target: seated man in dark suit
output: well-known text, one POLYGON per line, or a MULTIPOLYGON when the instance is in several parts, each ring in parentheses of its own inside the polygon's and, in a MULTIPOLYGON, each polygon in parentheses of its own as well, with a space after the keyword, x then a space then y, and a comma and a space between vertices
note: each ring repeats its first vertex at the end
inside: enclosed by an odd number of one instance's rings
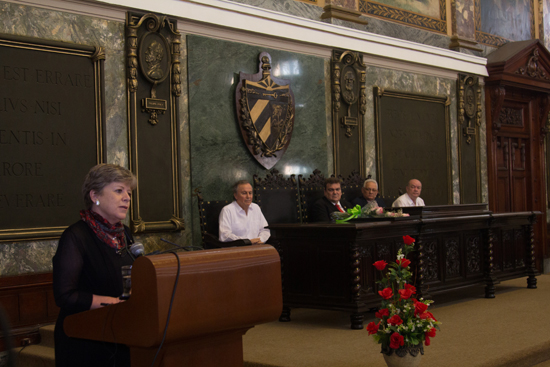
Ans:
POLYGON ((332 221, 331 213, 337 211, 343 212, 347 209, 352 207, 352 205, 344 199, 341 198, 342 194, 341 183, 338 178, 329 178, 325 180, 324 197, 316 201, 311 208, 310 213, 310 218, 309 222, 327 222, 332 221))
POLYGON ((384 200, 376 197, 378 193, 378 186, 377 182, 373 179, 368 179, 364 182, 364 186, 362 188, 362 197, 355 198, 352 202, 353 205, 360 205, 362 208, 370 202, 375 201, 378 207, 385 207, 384 200))

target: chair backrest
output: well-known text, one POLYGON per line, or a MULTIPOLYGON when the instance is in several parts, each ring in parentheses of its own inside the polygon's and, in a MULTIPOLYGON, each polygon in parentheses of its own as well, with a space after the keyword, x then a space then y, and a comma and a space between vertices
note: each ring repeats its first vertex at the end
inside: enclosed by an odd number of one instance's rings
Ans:
POLYGON ((400 196, 404 194, 403 190, 400 188, 398 188, 398 190, 397 195, 390 195, 382 197, 386 205, 386 207, 391 207, 394 201, 400 196))
POLYGON ((315 202, 324 195, 325 183, 325 178, 318 169, 315 169, 308 179, 303 179, 302 175, 299 175, 298 179, 299 183, 300 196, 302 213, 302 222, 307 223, 310 216, 309 210, 315 202))
POLYGON ((242 246, 250 245, 251 244, 250 240, 245 239, 226 242, 219 241, 219 216, 224 206, 229 204, 230 202, 226 200, 209 201, 205 201, 202 196, 199 188, 195 189, 195 193, 198 199, 199 214, 202 242, 203 240, 203 248, 207 249, 211 249, 227 247, 242 246))
POLYGON ((293 174, 287 180, 276 169, 272 169, 263 179, 256 175, 253 176, 255 202, 260 206, 268 224, 285 223, 299 223, 301 220, 301 210, 297 182, 293 174))
POLYGON ((341 189, 342 187, 342 197, 346 200, 351 203, 355 198, 363 196, 361 190, 364 184, 364 181, 372 177, 370 174, 364 179, 359 173, 359 172, 354 170, 347 178, 343 178, 340 174, 338 177, 342 182, 341 189))
POLYGON ((201 234, 204 241, 205 233, 207 233, 217 238, 219 234, 219 216, 221 211, 224 206, 229 204, 229 201, 225 200, 213 201, 205 201, 202 196, 200 189, 194 189, 198 199, 199 214, 200 222, 201 234))

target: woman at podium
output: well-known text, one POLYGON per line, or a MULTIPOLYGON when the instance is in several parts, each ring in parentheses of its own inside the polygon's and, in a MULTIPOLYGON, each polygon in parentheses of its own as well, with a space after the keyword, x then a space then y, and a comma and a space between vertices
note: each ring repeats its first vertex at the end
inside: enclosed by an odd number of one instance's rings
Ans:
POLYGON ((82 188, 86 209, 80 212, 81 220, 67 228, 62 235, 53 261, 53 287, 56 304, 60 307, 60 313, 55 326, 55 355, 57 367, 108 366, 130 366, 130 353, 126 345, 100 342, 68 337, 63 330, 64 319, 69 315, 121 302, 119 298, 123 291, 121 266, 133 264, 133 258, 128 250, 133 241, 128 228, 121 223, 126 217, 131 201, 131 194, 137 184, 136 178, 129 170, 113 164, 100 164, 93 167, 88 173, 82 188))

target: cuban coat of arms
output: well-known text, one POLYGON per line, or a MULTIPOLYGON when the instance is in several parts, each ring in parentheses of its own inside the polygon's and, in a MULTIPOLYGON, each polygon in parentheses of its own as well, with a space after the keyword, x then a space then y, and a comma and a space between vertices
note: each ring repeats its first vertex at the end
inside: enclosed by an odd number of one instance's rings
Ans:
POLYGON ((257 74, 248 74, 240 72, 240 80, 236 90, 236 108, 239 127, 248 149, 258 162, 267 169, 272 168, 284 154, 290 142, 294 124, 294 96, 290 88, 290 81, 271 77, 271 57, 268 52, 263 52, 259 55, 260 69, 257 74))

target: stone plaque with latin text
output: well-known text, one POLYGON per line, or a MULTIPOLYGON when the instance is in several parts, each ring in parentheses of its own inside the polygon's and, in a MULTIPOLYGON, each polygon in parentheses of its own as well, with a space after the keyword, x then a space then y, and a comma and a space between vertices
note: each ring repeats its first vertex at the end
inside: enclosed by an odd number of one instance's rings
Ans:
POLYGON ((0 138, 0 241, 23 239, 56 237, 69 225, 79 219, 78 213, 84 206, 81 189, 85 175, 92 166, 103 161, 103 94, 101 88, 103 51, 98 48, 19 37, 0 35, 0 138))

